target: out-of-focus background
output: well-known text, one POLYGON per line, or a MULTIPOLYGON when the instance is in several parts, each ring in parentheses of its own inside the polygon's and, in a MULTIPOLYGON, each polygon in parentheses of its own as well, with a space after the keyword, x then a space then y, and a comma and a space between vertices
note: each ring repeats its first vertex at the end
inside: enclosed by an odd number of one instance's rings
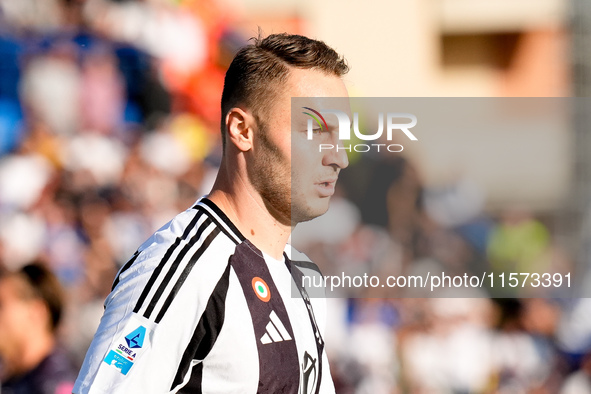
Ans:
MULTIPOLYGON (((352 96, 387 96, 548 97, 589 96, 591 68, 591 5, 583 0, 378 0, 374 1, 156 0, 0 0, 0 265, 13 270, 34 259, 42 260, 57 274, 68 293, 68 307, 60 338, 75 363, 80 364, 97 326, 115 273, 152 232, 209 191, 220 158, 219 105, 224 73, 234 53, 262 28, 265 34, 288 31, 322 39, 346 56, 352 71, 345 77, 352 96)), ((591 393, 591 301, 584 299, 371 299, 331 299, 327 343, 337 393, 591 393)), ((587 266, 589 230, 587 202, 591 196, 591 143, 585 126, 588 114, 574 112, 571 126, 547 144, 560 146, 559 154, 522 157, 531 137, 513 137, 510 160, 539 161, 540 165, 563 170, 534 174, 518 188, 503 183, 502 172, 475 179, 469 175, 478 173, 469 157, 403 154, 374 168, 375 180, 390 198, 384 203, 388 216, 369 218, 354 210, 355 188, 343 188, 334 203, 351 218, 351 231, 313 245, 316 251, 339 249, 355 261, 370 265, 382 253, 399 256, 400 264, 466 264, 477 258, 493 264, 587 266)))

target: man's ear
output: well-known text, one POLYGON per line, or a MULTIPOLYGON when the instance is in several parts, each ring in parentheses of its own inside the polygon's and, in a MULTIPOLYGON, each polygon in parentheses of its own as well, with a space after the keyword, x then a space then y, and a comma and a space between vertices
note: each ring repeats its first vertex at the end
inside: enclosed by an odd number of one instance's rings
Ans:
POLYGON ((226 126, 227 138, 230 143, 237 147, 239 151, 245 152, 252 149, 253 143, 254 128, 255 122, 254 117, 250 113, 236 107, 231 109, 226 116, 226 126))

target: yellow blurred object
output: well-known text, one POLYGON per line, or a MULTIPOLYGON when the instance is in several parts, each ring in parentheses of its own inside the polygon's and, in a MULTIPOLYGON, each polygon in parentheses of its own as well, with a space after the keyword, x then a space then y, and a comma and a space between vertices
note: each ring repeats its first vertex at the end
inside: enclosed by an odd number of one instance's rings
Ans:
POLYGON ((170 127, 173 135, 180 143, 182 147, 186 150, 187 154, 192 161, 202 161, 209 153, 211 149, 211 137, 206 125, 198 118, 190 114, 185 113, 176 116, 172 121, 170 127))

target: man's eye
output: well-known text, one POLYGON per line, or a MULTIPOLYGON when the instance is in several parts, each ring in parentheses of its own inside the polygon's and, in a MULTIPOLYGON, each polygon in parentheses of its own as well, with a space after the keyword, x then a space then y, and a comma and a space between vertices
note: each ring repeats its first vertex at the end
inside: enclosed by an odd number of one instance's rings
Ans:
POLYGON ((315 128, 314 130, 313 128, 313 133, 316 134, 320 134, 323 130, 320 128, 315 128))

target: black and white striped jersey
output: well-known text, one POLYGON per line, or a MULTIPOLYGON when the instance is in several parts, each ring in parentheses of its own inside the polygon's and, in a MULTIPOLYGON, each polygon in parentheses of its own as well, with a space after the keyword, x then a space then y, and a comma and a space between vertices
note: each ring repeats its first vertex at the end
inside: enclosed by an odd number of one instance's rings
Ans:
POLYGON ((74 393, 241 393, 335 393, 323 344, 322 334, 326 315, 324 298, 310 299, 304 289, 299 288, 301 297, 292 297, 292 287, 302 272, 292 260, 304 260, 304 255, 290 255, 288 247, 281 262, 263 253, 245 238, 215 204, 203 197, 190 209, 178 215, 147 240, 121 269, 105 302, 105 312, 85 359, 74 388, 74 393))

